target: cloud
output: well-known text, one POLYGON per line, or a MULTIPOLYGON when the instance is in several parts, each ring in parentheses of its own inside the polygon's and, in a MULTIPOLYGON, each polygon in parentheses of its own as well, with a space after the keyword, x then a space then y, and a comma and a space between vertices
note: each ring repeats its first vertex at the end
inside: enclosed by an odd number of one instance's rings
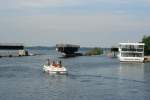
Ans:
POLYGON ((14 15, 18 16, 19 15, 23 15, 46 14, 91 14, 108 12, 111 13, 124 13, 134 15, 149 15, 150 13, 148 13, 150 8, 150 3, 148 3, 148 0, 133 0, 135 1, 127 0, 2 0, 4 1, 0 1, 0 12, 1 10, 0 16, 3 15, 14 15))
MULTIPOLYGON (((137 19, 131 16, 125 15, 116 15, 108 13, 102 13, 104 14, 88 15, 90 16, 84 15, 48 15, 36 16, 12 17, 10 20, 9 17, 1 19, 1 24, 2 22, 6 24, 7 21, 8 26, 11 26, 13 30, 14 29, 18 29, 17 30, 25 32, 26 31, 32 31, 33 33, 37 33, 39 32, 43 33, 43 31, 51 32, 52 30, 52 33, 62 33, 60 32, 67 33, 75 32, 84 33, 95 33, 99 32, 102 33, 107 32, 105 33, 114 32, 112 33, 118 32, 122 32, 120 31, 126 32, 130 30, 148 28, 149 25, 150 27, 150 19, 148 18, 143 19, 141 18, 137 18, 137 19)), ((29 32, 26 32, 27 33, 29 32)))
POLYGON ((60 41, 67 41, 70 43, 74 42, 75 43, 79 42, 84 44, 82 45, 87 45, 93 42, 93 40, 95 45, 99 41, 104 44, 116 44, 120 41, 124 41, 131 40, 137 41, 144 35, 150 33, 150 28, 149 30, 150 22, 150 15, 149 11, 150 7, 150 4, 148 0, 91 0, 0 0, 0 27, 2 27, 0 31, 0 41, 9 41, 7 42, 16 41, 18 42, 22 41, 28 44, 32 43, 43 44, 54 44, 60 41), (8 37, 10 35, 13 37, 8 37), (108 40, 109 37, 109 42, 108 40))
POLYGON ((104 0, 3 0, 3 1, 1 0, 0 3, 1 6, 4 7, 6 6, 7 9, 8 6, 12 7, 16 6, 21 7, 40 7, 55 6, 59 7, 60 6, 79 6, 92 5, 90 6, 95 5, 97 5, 102 6, 100 5, 105 4, 106 6, 109 5, 116 5, 131 4, 143 3, 144 5, 144 3, 148 5, 150 5, 149 2, 150 4, 149 0, 133 0, 135 1, 127 0, 106 0, 108 1, 104 0))
POLYGON ((22 4, 23 6, 34 7, 40 7, 53 6, 59 6, 63 5, 64 1, 65 0, 25 0, 25 2, 24 0, 22 4))
POLYGON ((144 19, 142 18, 136 18, 131 16, 125 15, 116 15, 108 13, 104 13, 102 14, 92 15, 86 16, 88 15, 50 15, 32 16, 28 16, 8 17, 4 17, 0 19, 1 25, 0 23, 0 27, 4 27, 0 30, 1 35, 0 38, 1 41, 22 41, 28 44, 36 42, 37 44, 41 44, 43 45, 46 43, 53 44, 53 45, 62 41, 72 43, 81 43, 84 45, 88 45, 88 43, 93 43, 93 41, 96 45, 98 41, 102 41, 103 45, 116 44, 120 41, 124 41, 126 42, 127 40, 138 41, 144 34, 148 34, 150 32, 149 28, 150 24, 150 20, 148 17, 144 19), (12 35, 14 37, 7 37, 8 35, 12 35), (109 37, 109 42, 108 40, 109 37))

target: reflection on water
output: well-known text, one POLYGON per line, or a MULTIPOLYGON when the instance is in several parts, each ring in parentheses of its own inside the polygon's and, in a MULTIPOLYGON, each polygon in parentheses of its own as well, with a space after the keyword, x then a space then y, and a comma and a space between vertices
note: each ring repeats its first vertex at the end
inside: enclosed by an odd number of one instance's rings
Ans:
POLYGON ((143 81, 144 81, 144 63, 120 63, 120 67, 118 69, 118 73, 120 77, 123 77, 136 80, 143 81))
POLYGON ((150 63, 145 63, 144 66, 144 79, 150 83, 150 63))

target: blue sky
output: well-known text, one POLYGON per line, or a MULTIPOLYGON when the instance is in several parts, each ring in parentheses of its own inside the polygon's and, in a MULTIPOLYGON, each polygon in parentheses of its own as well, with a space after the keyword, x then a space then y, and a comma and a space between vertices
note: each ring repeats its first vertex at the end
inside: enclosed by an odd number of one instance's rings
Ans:
POLYGON ((150 0, 0 0, 0 43, 11 43, 9 42, 17 43, 23 43, 26 45, 41 45, 52 46, 58 43, 66 43, 79 44, 82 46, 92 46, 110 47, 116 45, 120 42, 126 42, 130 41, 133 42, 137 42, 141 40, 144 35, 150 35, 150 0))

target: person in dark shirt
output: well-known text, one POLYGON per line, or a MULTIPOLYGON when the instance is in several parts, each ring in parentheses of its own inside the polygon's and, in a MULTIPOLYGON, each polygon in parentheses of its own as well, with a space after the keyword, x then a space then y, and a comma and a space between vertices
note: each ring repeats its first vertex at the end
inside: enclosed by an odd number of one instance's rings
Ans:
POLYGON ((59 66, 62 67, 62 63, 60 59, 59 64, 59 66))
POLYGON ((48 59, 48 66, 50 66, 50 59, 48 59))

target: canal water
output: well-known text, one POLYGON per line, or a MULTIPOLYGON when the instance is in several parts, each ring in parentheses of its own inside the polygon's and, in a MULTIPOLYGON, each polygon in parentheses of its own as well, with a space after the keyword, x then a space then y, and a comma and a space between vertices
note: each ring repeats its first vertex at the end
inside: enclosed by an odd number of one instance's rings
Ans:
POLYGON ((104 56, 84 56, 72 58, 60 58, 61 55, 54 50, 33 50, 32 52, 40 53, 41 55, 24 57, 6 58, 0 58, 0 100, 150 100, 150 63, 121 63, 115 58, 111 58, 104 56), (70 73, 67 75, 49 75, 42 72, 42 65, 46 63, 47 58, 54 59, 61 59, 63 63, 67 68, 70 73))

